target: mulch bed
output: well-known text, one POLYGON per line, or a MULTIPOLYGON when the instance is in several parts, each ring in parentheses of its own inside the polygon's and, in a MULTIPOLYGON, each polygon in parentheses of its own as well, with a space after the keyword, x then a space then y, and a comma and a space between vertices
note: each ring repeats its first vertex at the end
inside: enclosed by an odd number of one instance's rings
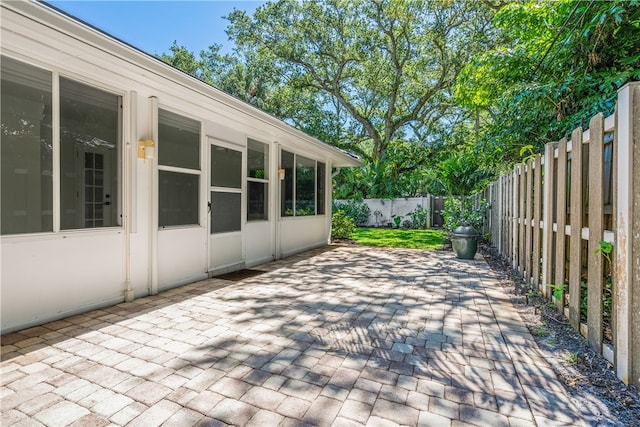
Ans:
POLYGON ((596 420, 592 425, 605 426, 640 426, 640 390, 634 386, 627 386, 618 379, 612 365, 589 347, 585 339, 569 325, 567 319, 550 306, 547 300, 539 296, 537 290, 523 280, 519 273, 513 270, 510 263, 498 254, 496 250, 485 243, 480 243, 480 250, 491 268, 495 272, 503 287, 509 292, 511 299, 534 338, 542 350, 552 358, 551 365, 568 392, 577 404, 589 410, 596 420))

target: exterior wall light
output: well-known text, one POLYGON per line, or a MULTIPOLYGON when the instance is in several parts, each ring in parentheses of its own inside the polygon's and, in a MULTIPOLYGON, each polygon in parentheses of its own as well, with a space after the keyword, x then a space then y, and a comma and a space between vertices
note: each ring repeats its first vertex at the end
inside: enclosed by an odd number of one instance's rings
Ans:
POLYGON ((155 141, 148 139, 150 140, 138 140, 138 159, 153 159, 155 154, 155 141))

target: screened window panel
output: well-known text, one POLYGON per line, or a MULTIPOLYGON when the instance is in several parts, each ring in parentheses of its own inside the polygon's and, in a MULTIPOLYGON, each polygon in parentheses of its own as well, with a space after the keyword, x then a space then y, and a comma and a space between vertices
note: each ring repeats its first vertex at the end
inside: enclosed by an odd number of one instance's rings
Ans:
POLYGON ((269 154, 269 149, 268 145, 254 140, 248 140, 247 161, 247 176, 250 178, 262 179, 269 180, 268 172, 269 154))
POLYGON ((52 77, 51 73, 3 56, 0 61, 1 122, 2 128, 0 138, 1 177, 0 200, 1 213, 0 224, 0 231, 2 235, 41 232, 51 232, 53 228, 52 142, 52 77))
POLYGON ((294 216, 293 206, 294 208, 294 194, 293 190, 294 186, 294 170, 295 165, 294 158, 294 154, 283 150, 281 153, 281 168, 284 170, 285 174, 284 180, 281 180, 281 216, 294 216))
POLYGON ((242 152, 235 150, 215 145, 211 145, 211 186, 233 188, 241 188, 242 182, 242 152))
POLYGON ((326 167, 324 163, 318 162, 317 165, 317 175, 316 184, 317 190, 316 194, 317 198, 317 214, 325 214, 325 199, 326 194, 325 190, 326 184, 326 167))
POLYGON ((295 216, 302 216, 315 215, 315 178, 316 173, 315 166, 315 161, 301 156, 296 156, 296 173, 295 177, 296 181, 295 216))
POLYGON ((61 229, 74 229, 116 226, 119 220, 118 203, 118 155, 119 149, 121 97, 84 84, 60 77, 60 179, 61 229))
POLYGON ((158 113, 158 159, 159 165, 185 168, 199 170, 200 168, 200 122, 159 108, 158 113))
POLYGON ((159 227, 191 225, 199 225, 198 207, 199 201, 199 175, 181 173, 159 170, 159 227))
POLYGON ((247 221, 268 220, 268 184, 261 182, 253 182, 249 181, 247 184, 248 189, 247 194, 247 221))
POLYGON ((241 193, 222 192, 212 191, 211 194, 211 233, 214 234, 241 231, 241 193))

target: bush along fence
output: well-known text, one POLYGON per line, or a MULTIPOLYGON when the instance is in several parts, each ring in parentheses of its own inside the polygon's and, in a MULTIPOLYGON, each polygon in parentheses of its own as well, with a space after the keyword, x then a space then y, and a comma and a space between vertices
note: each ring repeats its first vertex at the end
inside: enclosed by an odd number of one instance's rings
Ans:
POLYGON ((429 228, 435 226, 442 226, 442 220, 440 212, 444 203, 444 198, 428 195, 423 197, 387 199, 365 199, 361 201, 356 201, 336 199, 333 204, 344 207, 358 226, 377 227, 429 228))
POLYGON ((626 383, 640 386, 640 82, 626 84, 619 90, 615 114, 605 118, 600 113, 591 119, 588 130, 575 129, 570 138, 547 144, 544 153, 515 166, 513 170, 490 185, 486 195, 492 205, 488 220, 492 243, 529 282, 537 286, 541 293, 551 300, 588 341, 591 347, 605 356, 615 367, 618 377, 626 383))

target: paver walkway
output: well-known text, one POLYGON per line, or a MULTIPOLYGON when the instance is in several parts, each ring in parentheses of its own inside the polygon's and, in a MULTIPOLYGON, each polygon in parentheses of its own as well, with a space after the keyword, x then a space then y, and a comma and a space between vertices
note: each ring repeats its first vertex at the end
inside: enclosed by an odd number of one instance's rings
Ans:
POLYGON ((580 417, 485 262, 456 260, 451 253, 395 249, 331 246, 258 267, 265 273, 237 282, 213 279, 2 337, 1 390, 1 425, 93 426, 112 425, 153 426, 225 425, 375 425, 492 426, 581 425, 580 417))

